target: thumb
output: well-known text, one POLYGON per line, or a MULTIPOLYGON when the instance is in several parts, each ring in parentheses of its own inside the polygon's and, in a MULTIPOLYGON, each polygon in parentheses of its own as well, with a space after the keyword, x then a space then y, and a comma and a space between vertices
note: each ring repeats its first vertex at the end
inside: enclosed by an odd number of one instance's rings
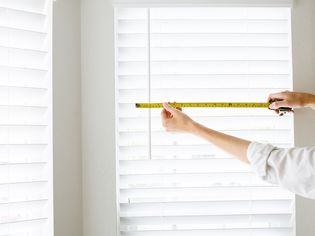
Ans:
POLYGON ((270 109, 277 109, 281 107, 288 107, 288 106, 287 102, 283 101, 275 101, 277 102, 272 102, 269 106, 270 109))
POLYGON ((176 109, 172 107, 172 106, 167 103, 163 103, 163 105, 164 109, 171 113, 172 115, 176 110, 176 109))

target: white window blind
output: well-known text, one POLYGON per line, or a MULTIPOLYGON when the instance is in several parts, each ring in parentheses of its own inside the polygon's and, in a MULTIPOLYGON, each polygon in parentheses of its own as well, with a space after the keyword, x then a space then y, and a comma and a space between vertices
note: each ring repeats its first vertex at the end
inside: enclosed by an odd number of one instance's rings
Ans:
POLYGON ((52 78, 51 74, 52 4, 52 0, 0 0, 0 236, 53 236, 52 169, 52 78))
MULTIPOLYGON (((232 158, 205 141, 188 134, 166 133, 160 124, 160 110, 156 109, 148 110, 135 108, 135 102, 265 102, 269 93, 291 89, 292 84, 291 71, 291 37, 290 8, 173 8, 116 8, 116 64, 117 138, 117 178, 119 230, 121 236, 181 236, 196 235, 286 236, 294 234, 294 195, 275 186, 262 181, 252 172, 248 166, 232 158)), ((279 117, 267 109, 212 109, 192 108, 183 110, 194 119, 211 128, 246 139, 271 143, 281 147, 287 147, 293 144, 292 116, 279 117)))

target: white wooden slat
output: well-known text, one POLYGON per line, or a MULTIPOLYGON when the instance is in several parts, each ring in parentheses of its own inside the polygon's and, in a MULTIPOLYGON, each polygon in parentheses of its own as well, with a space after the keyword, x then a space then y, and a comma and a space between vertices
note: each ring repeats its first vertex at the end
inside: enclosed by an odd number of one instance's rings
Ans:
POLYGON ((16 235, 22 235, 26 233, 28 233, 33 236, 47 235, 48 234, 48 230, 46 228, 47 218, 43 217, 32 220, 17 221, 13 223, 1 224, 0 225, 0 235, 3 236, 10 234, 15 236, 16 235))
MULTIPOLYGON (((200 47, 211 47, 215 46, 219 47, 228 46, 236 46, 243 47, 241 46, 256 47, 289 47, 288 37, 288 33, 252 33, 246 32, 242 33, 196 33, 192 34, 184 33, 151 33, 151 48, 160 47, 196 47, 197 44, 200 47)), ((128 47, 133 48, 146 47, 146 33, 134 33, 126 34, 119 32, 117 32, 119 36, 117 40, 117 45, 121 48, 128 47)))
MULTIPOLYGON (((254 74, 286 74, 290 73, 289 68, 290 62, 281 60, 277 61, 251 61, 247 60, 241 61, 230 60, 206 61, 178 61, 171 60, 167 61, 158 61, 152 62, 152 74, 227 74, 243 74, 248 72, 254 74), (230 68, 228 72, 226 70, 227 67, 230 68)), ((122 62, 118 63, 118 70, 120 71, 118 75, 136 75, 140 74, 145 75, 146 73, 146 63, 142 61, 135 62, 122 62)))
MULTIPOLYGON (((290 119, 275 119, 276 117, 258 117, 254 120, 249 117, 209 117, 205 118, 192 116, 194 114, 189 114, 195 120, 206 125, 209 124, 214 129, 225 129, 229 130, 238 129, 236 130, 242 129, 246 130, 251 129, 268 129, 272 130, 279 129, 290 129, 292 124, 290 119)), ((119 131, 125 131, 123 132, 134 131, 147 131, 147 118, 121 118, 119 131)), ((152 131, 157 131, 164 130, 161 122, 160 117, 155 117, 151 119, 151 123, 152 131)))
POLYGON ((165 7, 163 8, 172 7, 218 7, 216 6, 225 7, 291 7, 293 3, 293 0, 219 0, 221 1, 215 0, 193 0, 195 1, 187 0, 116 0, 113 2, 115 6, 123 8, 130 7, 165 7))
POLYGON ((0 65, 5 66, 23 67, 30 68, 46 68, 47 61, 46 52, 34 51, 30 50, 16 49, 1 47, 0 48, 0 65))
POLYGON ((22 87, 30 88, 47 89, 49 86, 49 76, 47 72, 47 71, 36 70, 20 69, 16 68, 0 67, 0 86, 22 87))
POLYGON ((135 217, 158 216, 162 215, 169 216, 205 216, 224 215, 263 214, 287 214, 291 213, 291 205, 290 200, 282 201, 284 200, 264 201, 253 201, 250 200, 246 201, 226 201, 204 202, 199 202, 191 203, 193 207, 187 207, 187 203, 159 203, 151 204, 153 203, 133 204, 121 204, 121 217, 135 217))
MULTIPOLYGON (((230 158, 230 156, 226 153, 211 145, 207 144, 186 145, 182 145, 171 143, 168 145, 154 145, 151 149, 151 157, 148 156, 148 148, 146 145, 130 146, 122 146, 118 147, 119 160, 135 160, 133 161, 142 160, 150 160, 148 159, 157 160, 190 160, 190 159, 198 161, 199 160, 219 158, 230 158)), ((291 145, 288 143, 273 143, 280 148, 288 147, 291 145)))
MULTIPOLYGON (((229 88, 240 89, 249 88, 254 89, 273 88, 290 87, 290 82, 288 82, 289 75, 155 75, 151 77, 151 89, 166 88, 205 88, 203 87, 220 89, 229 88), (193 79, 194 84, 190 84, 193 79)), ((144 83, 147 77, 145 76, 136 76, 119 76, 120 89, 146 89, 147 85, 144 83)))
MULTIPOLYGON (((232 19, 234 20, 207 19, 183 20, 174 19, 176 20, 165 20, 151 19, 151 32, 154 33, 283 33, 289 33, 289 25, 287 20, 250 20, 244 19, 238 20, 232 19)), ((146 20, 119 20, 118 25, 118 30, 122 33, 146 33, 146 20)))
MULTIPOLYGON (((244 131, 236 130, 238 131, 224 130, 218 130, 227 134, 237 136, 241 138, 251 140, 263 142, 277 143, 278 142, 282 143, 286 143, 291 136, 292 138, 292 132, 289 130, 279 130, 275 131, 261 130, 250 130, 244 131)), ((207 144, 207 141, 198 138, 192 139, 191 136, 178 134, 174 135, 170 134, 166 134, 163 132, 157 132, 152 134, 152 145, 194 145, 207 144)), ((147 145, 147 136, 146 132, 138 132, 128 133, 120 132, 118 141, 120 142, 120 146, 124 146, 127 147, 132 146, 147 145)))
POLYGON ((29 202, 21 202, 9 204, 0 204, 0 210, 3 214, 6 213, 7 215, 6 217, 2 217, 0 221, 0 224, 4 224, 28 220, 29 221, 35 219, 35 220, 39 218, 47 218, 46 210, 45 209, 47 206, 47 201, 31 201, 29 202))
POLYGON ((29 145, 25 144, 27 145, 1 145, 0 148, 0 165, 2 164, 17 163, 45 163, 49 161, 47 155, 49 151, 45 145, 33 146, 35 145, 29 145))
POLYGON ((0 126, 3 125, 3 126, 8 125, 45 125, 47 124, 49 120, 49 116, 47 110, 43 108, 37 107, 39 108, 33 107, 24 107, 4 106, 0 106, 0 126))
POLYGON ((42 0, 26 0, 28 1, 22 0, 1 0, 0 3, 0 7, 15 9, 19 11, 24 11, 32 13, 36 13, 41 12, 43 13, 47 11, 47 6, 48 8, 47 2, 42 0))
POLYGON ((146 189, 157 188, 179 188, 184 187, 190 188, 194 187, 201 188, 205 187, 210 187, 247 186, 266 186, 271 185, 264 182, 250 173, 241 173, 243 174, 235 173, 225 174, 219 173, 213 173, 211 174, 199 174, 187 176, 183 174, 181 175, 160 175, 152 176, 149 178, 142 178, 144 177, 139 175, 127 176, 120 176, 120 189, 135 189, 142 188, 146 189))
POLYGON ((0 27, 0 45, 4 47, 10 47, 23 49, 32 50, 47 51, 48 49, 48 41, 45 34, 44 34, 33 32, 22 30, 4 28, 0 27))
POLYGON ((246 229, 239 229, 235 228, 233 229, 225 229, 223 232, 221 229, 213 230, 201 230, 187 231, 179 230, 165 231, 161 231, 145 232, 147 231, 139 232, 123 232, 122 231, 121 236, 158 236, 162 234, 165 236, 190 236, 192 231, 195 234, 202 236, 207 236, 213 234, 219 236, 250 236, 254 234, 256 235, 254 236, 263 236, 267 235, 272 236, 286 236, 291 234, 292 232, 290 228, 284 228, 276 229, 278 228, 262 229, 250 229, 252 228, 246 229))
POLYGON ((227 225, 231 226, 234 225, 234 227, 238 224, 245 224, 252 220, 259 223, 264 222, 268 222, 271 227, 271 225, 278 226, 282 225, 285 226, 289 226, 291 222, 290 221, 290 215, 282 214, 284 215, 278 214, 280 215, 253 215, 245 216, 247 215, 225 216, 211 216, 197 217, 199 216, 191 217, 187 216, 177 217, 163 217, 127 218, 122 218, 121 221, 123 231, 126 231, 130 229, 134 229, 149 228, 157 228, 164 225, 168 226, 172 225, 176 225, 186 223, 188 226, 197 224, 202 226, 213 225, 211 226, 227 225), (140 225, 140 227, 136 226, 140 225))
MULTIPOLYGON (((247 48, 249 47, 196 47, 188 48, 190 47, 180 48, 151 48, 151 61, 188 61, 192 60, 196 61, 219 60, 242 60, 240 61, 247 60, 251 61, 260 60, 272 61, 283 60, 287 60, 289 55, 289 50, 285 47, 281 48, 255 47, 247 48)), ((146 60, 147 49, 145 48, 141 49, 137 48, 123 48, 118 51, 118 62, 141 61, 146 60)))
POLYGON ((1 27, 17 29, 22 29, 39 32, 43 32, 46 31, 46 15, 44 14, 38 14, 30 12, 22 11, 6 8, 0 8, 0 25, 1 27))
MULTIPOLYGON (((188 89, 173 88, 155 89, 151 89, 151 101, 154 102, 154 101, 158 102, 162 100, 167 101, 173 101, 192 102, 196 101, 203 102, 201 101, 224 102, 266 102, 267 99, 266 94, 273 93, 279 91, 283 91, 287 88, 283 88, 261 89, 216 89, 206 88, 188 89)), ((145 89, 136 89, 132 90, 119 90, 119 103, 127 103, 132 102, 136 103, 137 101, 141 102, 141 101, 145 102, 147 93, 145 89)))
POLYGON ((48 199, 49 197, 46 191, 48 187, 48 185, 46 181, 35 181, 26 183, 25 182, 19 183, 14 183, 0 184, 0 204, 4 204, 16 202, 25 202, 29 200, 41 200, 48 199))
MULTIPOLYGON (((273 20, 282 19, 287 19, 289 15, 289 8, 286 12, 281 9, 274 8, 268 9, 267 7, 266 11, 262 11, 264 8, 218 8, 214 7, 208 8, 179 8, 178 6, 179 11, 174 12, 172 8, 155 8, 151 15, 151 19, 223 19, 221 20, 228 19, 275 19, 273 20)), ((140 8, 120 8, 115 18, 120 19, 128 20, 141 19, 145 20, 147 16, 144 11, 140 8)))

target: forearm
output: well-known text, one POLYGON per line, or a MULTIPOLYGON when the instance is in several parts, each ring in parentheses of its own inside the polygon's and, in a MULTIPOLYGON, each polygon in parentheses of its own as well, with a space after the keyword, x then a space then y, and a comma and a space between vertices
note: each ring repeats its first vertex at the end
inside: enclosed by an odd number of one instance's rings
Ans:
POLYGON ((231 154, 238 159, 244 162, 249 163, 249 162, 247 158, 247 150, 250 143, 250 141, 245 140, 232 136, 213 130, 206 127, 198 123, 194 122, 191 129, 191 133, 205 139, 219 148, 228 153, 231 154))
POLYGON ((313 109, 314 111, 315 109, 315 95, 311 94, 307 94, 305 103, 305 107, 309 107, 313 109))

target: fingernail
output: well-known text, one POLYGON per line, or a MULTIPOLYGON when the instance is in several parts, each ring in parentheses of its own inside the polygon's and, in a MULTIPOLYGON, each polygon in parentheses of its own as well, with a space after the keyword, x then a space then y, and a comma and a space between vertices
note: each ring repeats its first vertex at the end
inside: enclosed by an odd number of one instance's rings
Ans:
POLYGON ((272 102, 269 106, 270 109, 275 109, 274 103, 273 105, 272 102))

